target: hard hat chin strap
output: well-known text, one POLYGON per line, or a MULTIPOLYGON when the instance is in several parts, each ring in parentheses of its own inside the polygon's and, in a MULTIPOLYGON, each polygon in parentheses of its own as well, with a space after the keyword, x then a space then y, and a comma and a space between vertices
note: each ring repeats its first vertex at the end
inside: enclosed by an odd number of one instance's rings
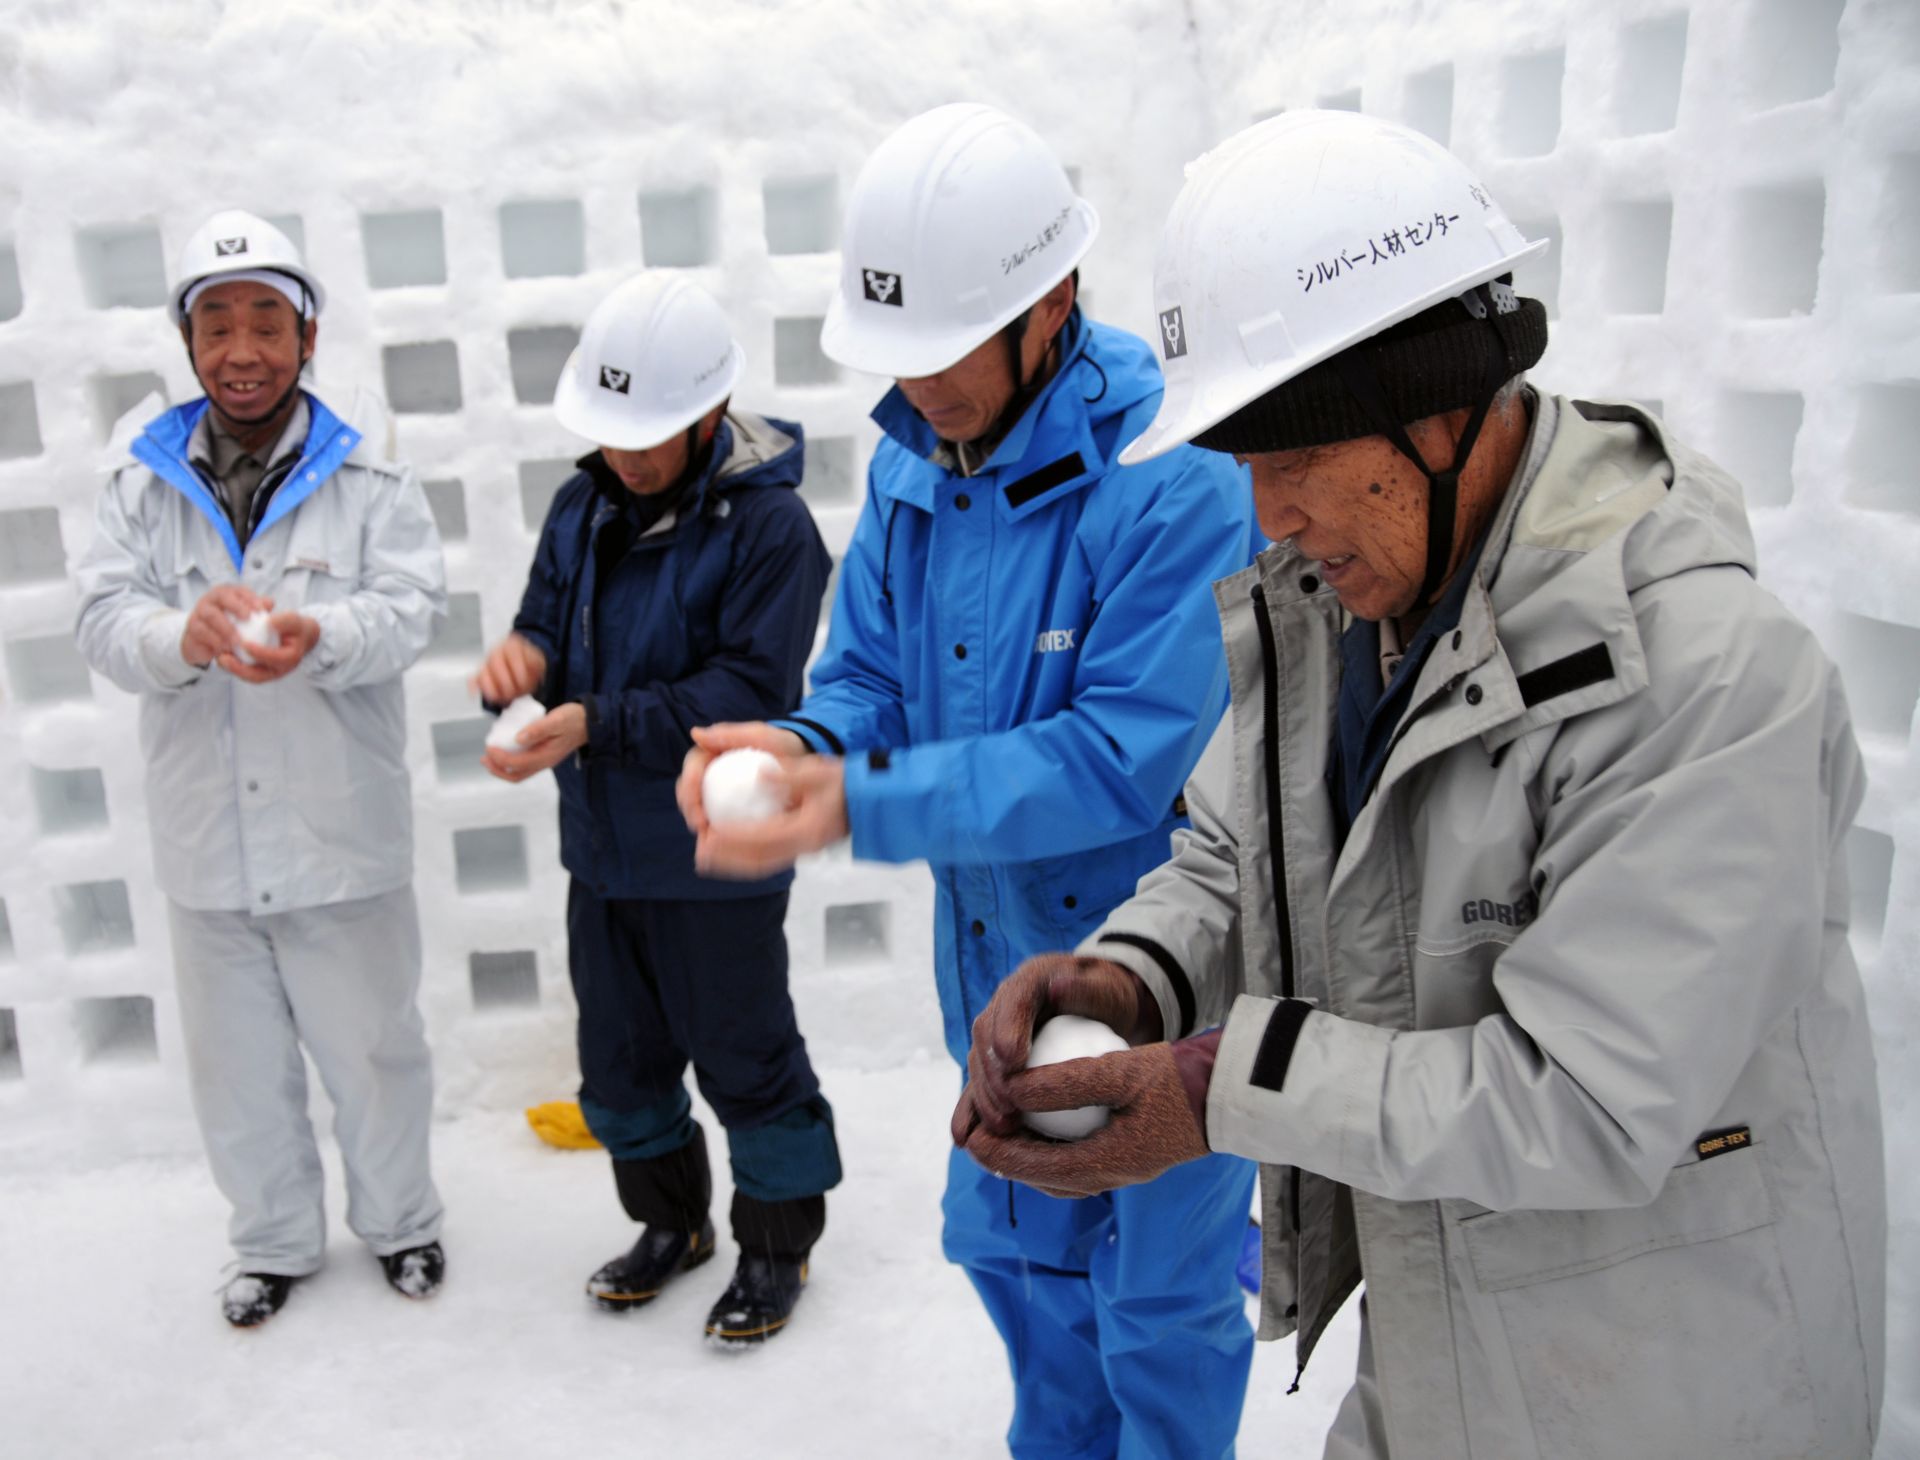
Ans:
POLYGON ((1507 342, 1492 320, 1498 306, 1489 286, 1482 284, 1461 298, 1474 317, 1485 320, 1494 345, 1486 354, 1486 377, 1475 399, 1450 465, 1437 471, 1428 466, 1388 401, 1375 369, 1362 348, 1349 349, 1332 358, 1349 392, 1382 436, 1416 466, 1429 483, 1426 566, 1416 605, 1422 607, 1437 599, 1449 576, 1458 510, 1458 485, 1494 400, 1514 371, 1507 342))

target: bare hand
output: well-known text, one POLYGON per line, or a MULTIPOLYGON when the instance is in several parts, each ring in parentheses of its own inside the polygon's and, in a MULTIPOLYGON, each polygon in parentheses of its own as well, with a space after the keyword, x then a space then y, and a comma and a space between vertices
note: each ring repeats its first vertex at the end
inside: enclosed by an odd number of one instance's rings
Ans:
POLYGON ((790 869, 800 856, 828 845, 848 835, 843 762, 837 757, 810 754, 784 758, 777 769, 762 772, 762 783, 784 797, 787 809, 763 820, 704 826, 696 838, 695 867, 702 875, 752 880, 790 869))
POLYGON ((286 611, 272 615, 268 625, 278 637, 278 645, 249 644, 245 646, 252 663, 244 662, 231 650, 221 652, 216 661, 220 668, 247 683, 260 684, 280 679, 293 671, 319 641, 321 631, 318 622, 312 618, 294 611, 286 611))
POLYGON ((534 693, 546 679, 547 658, 542 650, 519 633, 511 633, 490 652, 481 668, 468 682, 469 689, 476 690, 485 701, 503 708, 522 696, 534 693))
POLYGON ((238 624, 256 612, 272 609, 272 601, 237 583, 215 585, 201 596, 190 612, 181 640, 180 649, 183 660, 196 668, 205 669, 224 652, 230 652, 239 645, 238 624))
POLYGON ((520 748, 512 751, 490 746, 483 751, 482 764, 496 778, 515 783, 552 768, 587 743, 588 731, 584 707, 577 702, 560 706, 522 729, 517 736, 520 748))
POLYGON ((676 801, 689 828, 698 836, 709 830, 703 804, 703 779, 707 768, 715 757, 729 750, 743 748, 762 749, 785 761, 805 755, 809 749, 804 739, 794 732, 759 722, 737 722, 697 728, 691 732, 695 743, 684 760, 682 772, 676 784, 676 801))

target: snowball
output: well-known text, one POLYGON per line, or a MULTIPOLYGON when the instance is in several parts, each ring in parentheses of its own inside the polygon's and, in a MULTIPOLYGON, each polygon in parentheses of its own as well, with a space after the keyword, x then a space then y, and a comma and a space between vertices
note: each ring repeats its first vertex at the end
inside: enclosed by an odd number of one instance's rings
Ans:
POLYGON ((763 773, 778 768, 777 758, 764 750, 744 748, 724 752, 709 765, 702 782, 702 803, 708 821, 716 825, 763 820, 784 810, 784 801, 781 791, 763 781, 763 773))
POLYGON ((486 747, 512 752, 522 750, 517 740, 519 732, 547 714, 545 706, 530 696, 520 696, 501 712, 485 737, 486 747))
MULTIPOLYGON (((1096 1020, 1061 1013, 1047 1020, 1034 1034, 1026 1067, 1031 1069, 1075 1058, 1096 1057, 1128 1048, 1127 1041, 1109 1026, 1096 1020)), ((1026 1124, 1035 1131, 1056 1140, 1071 1141, 1085 1138, 1105 1126, 1109 1118, 1109 1107, 1090 1105, 1071 1110, 1021 1113, 1026 1124)))
MULTIPOLYGON (((279 634, 270 626, 271 613, 266 610, 257 610, 244 619, 236 619, 237 633, 242 645, 254 645, 276 649, 280 643, 279 634)), ((256 662, 243 646, 235 649, 235 657, 242 663, 251 665, 256 662)))

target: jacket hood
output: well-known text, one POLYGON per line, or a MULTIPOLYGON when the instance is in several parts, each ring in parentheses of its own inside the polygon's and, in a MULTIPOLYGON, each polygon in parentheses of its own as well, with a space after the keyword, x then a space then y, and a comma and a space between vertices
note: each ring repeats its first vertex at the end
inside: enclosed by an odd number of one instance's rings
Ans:
MULTIPOLYGON (((1062 333, 1063 363, 989 457, 982 470, 1022 460, 1042 422, 1063 410, 1077 415, 1083 403, 1085 422, 1094 427, 1146 401, 1157 403, 1164 383, 1150 346, 1129 333, 1087 320, 1076 304, 1062 333), (1079 403, 1068 400, 1064 392, 1078 391, 1079 403)), ((931 458, 940 439, 895 385, 872 411, 872 418, 886 434, 919 459, 931 458)))
POLYGON ((799 423, 733 410, 728 412, 724 422, 730 428, 731 442, 711 480, 717 490, 726 491, 745 486, 800 488, 804 472, 804 429, 799 423))

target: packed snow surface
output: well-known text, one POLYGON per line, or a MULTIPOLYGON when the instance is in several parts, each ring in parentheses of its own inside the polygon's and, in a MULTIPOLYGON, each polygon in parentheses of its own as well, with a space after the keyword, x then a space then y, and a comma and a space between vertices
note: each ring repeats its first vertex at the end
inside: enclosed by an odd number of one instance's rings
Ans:
POLYGON ((742 748, 725 752, 711 761, 701 782, 702 806, 709 821, 716 825, 759 821, 775 815, 783 808, 783 801, 778 788, 766 780, 766 773, 778 770, 779 762, 769 752, 752 748, 742 748))

